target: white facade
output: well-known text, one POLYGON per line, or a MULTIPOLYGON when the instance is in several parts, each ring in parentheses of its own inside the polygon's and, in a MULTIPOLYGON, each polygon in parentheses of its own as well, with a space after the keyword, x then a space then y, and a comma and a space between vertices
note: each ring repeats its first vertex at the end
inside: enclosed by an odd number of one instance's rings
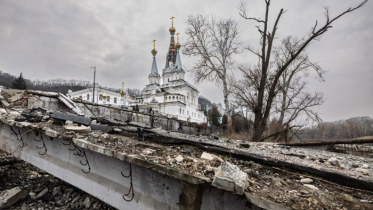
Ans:
POLYGON ((184 80, 185 72, 182 66, 179 49, 181 45, 178 43, 175 44, 174 36, 175 32, 173 26, 170 30, 171 34, 171 38, 169 50, 167 54, 165 67, 162 72, 162 77, 159 75, 156 60, 156 54, 157 52, 154 48, 152 52, 153 56, 153 61, 151 71, 148 77, 149 79, 149 83, 142 91, 142 98, 137 98, 137 104, 143 109, 149 110, 151 108, 153 112, 171 117, 175 117, 181 120, 201 123, 206 122, 206 118, 201 110, 199 110, 198 100, 199 90, 184 80))
MULTIPOLYGON (((132 102, 135 100, 130 96, 125 95, 124 98, 124 104, 122 104, 123 102, 122 101, 123 99, 120 93, 118 93, 106 90, 99 88, 95 88, 95 97, 94 102, 100 104, 105 104, 109 105, 120 106, 122 105, 127 106, 132 102), (104 97, 104 91, 107 98, 105 100, 104 97)), ((70 98, 75 99, 80 99, 91 102, 93 101, 93 90, 94 89, 90 88, 89 89, 85 89, 74 92, 70 92, 67 94, 70 98)))

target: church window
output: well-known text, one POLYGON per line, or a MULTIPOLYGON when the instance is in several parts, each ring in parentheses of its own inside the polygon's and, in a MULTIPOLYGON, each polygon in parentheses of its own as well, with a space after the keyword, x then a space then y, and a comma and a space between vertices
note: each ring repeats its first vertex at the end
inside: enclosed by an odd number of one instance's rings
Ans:
POLYGON ((110 102, 110 96, 107 96, 107 101, 110 102))
POLYGON ((173 99, 175 99, 175 96, 173 96, 173 99))
POLYGON ((99 100, 102 100, 102 96, 103 97, 101 93, 99 96, 99 100))
POLYGON ((90 100, 90 96, 91 95, 87 94, 87 100, 90 100))
POLYGON ((116 105, 117 101, 117 98, 115 96, 114 98, 114 102, 116 105))
POLYGON ((180 115, 182 112, 180 107, 180 109, 180 115))
POLYGON ((183 110, 183 114, 185 114, 185 111, 184 113, 185 110, 183 110))
POLYGON ((187 115, 189 116, 189 111, 187 111, 187 115))
POLYGON ((79 99, 82 99, 82 96, 79 96, 79 99))

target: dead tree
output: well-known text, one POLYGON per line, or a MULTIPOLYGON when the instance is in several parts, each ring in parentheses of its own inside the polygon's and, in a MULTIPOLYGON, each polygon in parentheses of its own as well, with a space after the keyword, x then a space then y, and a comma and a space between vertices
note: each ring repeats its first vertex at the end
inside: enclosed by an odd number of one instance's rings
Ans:
POLYGON ((274 39, 276 35, 281 17, 284 13, 283 9, 280 10, 272 27, 269 24, 269 18, 270 0, 264 0, 266 9, 264 19, 249 16, 244 1, 239 6, 239 14, 245 19, 254 21, 260 25, 256 27, 261 36, 261 50, 256 50, 249 47, 246 49, 248 50, 258 57, 259 61, 258 67, 248 69, 254 73, 247 72, 245 79, 249 80, 250 82, 254 79, 259 79, 255 82, 256 88, 250 94, 253 99, 249 104, 254 107, 252 110, 254 114, 254 130, 253 141, 261 141, 263 133, 270 117, 272 106, 278 91, 278 86, 281 76, 288 67, 305 49, 313 41, 322 35, 332 27, 332 23, 344 15, 353 11, 363 6, 368 0, 364 1, 354 8, 350 8, 333 18, 330 17, 329 10, 325 7, 325 23, 319 26, 317 21, 311 29, 309 35, 302 39, 297 48, 295 48, 289 51, 289 56, 281 66, 276 66, 276 69, 271 63, 271 54, 273 50, 274 39), (256 78, 247 78, 249 77, 258 77, 256 78))
POLYGON ((216 20, 212 17, 208 18, 201 15, 189 16, 187 23, 189 24, 186 32, 188 39, 184 46, 183 53, 188 56, 193 56, 198 59, 191 71, 195 73, 195 79, 197 83, 205 81, 214 81, 217 85, 221 85, 223 89, 225 112, 228 118, 228 123, 231 123, 231 117, 229 112, 229 108, 228 71, 233 66, 233 55, 240 52, 240 45, 238 41, 239 30, 236 22, 230 19, 216 20))
MULTIPOLYGON (((303 51, 287 68, 280 77, 278 87, 278 96, 274 103, 276 103, 276 107, 275 112, 279 113, 278 124, 280 125, 276 128, 282 128, 275 131, 282 134, 277 136, 286 141, 288 141, 288 134, 291 129, 293 131, 292 136, 296 135, 299 130, 310 121, 317 123, 321 121, 320 117, 318 115, 312 108, 320 105, 324 102, 323 95, 321 92, 309 93, 306 89, 307 83, 302 79, 308 76, 310 70, 314 70, 317 74, 320 81, 324 81, 324 77, 325 71, 316 63, 309 60, 308 55, 303 51), (299 120, 300 116, 304 118, 304 120, 299 120)), ((283 39, 282 44, 274 50, 275 65, 277 69, 281 68, 288 59, 294 49, 298 48, 302 41, 290 36, 283 39)))

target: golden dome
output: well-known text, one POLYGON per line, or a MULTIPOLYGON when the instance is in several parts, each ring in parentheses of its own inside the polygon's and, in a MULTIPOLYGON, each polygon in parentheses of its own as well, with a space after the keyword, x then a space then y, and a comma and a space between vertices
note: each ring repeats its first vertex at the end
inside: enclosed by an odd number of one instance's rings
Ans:
POLYGON ((154 57, 157 53, 157 52, 154 48, 151 52, 154 57))
POLYGON ((125 92, 123 90, 120 92, 121 96, 125 96, 125 92))
POLYGON ((175 45, 176 49, 180 49, 181 45, 182 44, 178 43, 175 45))
POLYGON ((172 26, 169 30, 171 34, 172 34, 176 32, 176 29, 172 26))

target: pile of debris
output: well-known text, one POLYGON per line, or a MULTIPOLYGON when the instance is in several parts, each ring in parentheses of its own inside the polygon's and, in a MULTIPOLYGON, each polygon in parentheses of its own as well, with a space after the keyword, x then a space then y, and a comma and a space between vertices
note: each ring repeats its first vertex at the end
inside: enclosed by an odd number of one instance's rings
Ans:
MULTIPOLYGON (((29 164, 23 161, 6 161, 0 167, 0 209, 38 210, 55 209, 67 210, 76 209, 85 209, 112 210, 113 208, 103 202, 68 184, 29 164)), ((11 159, 8 154, 0 151, 0 158, 5 159, 11 159)))
MULTIPOLYGON (((269 143, 250 143, 225 139, 219 139, 200 136, 193 136, 157 129, 141 123, 128 121, 124 122, 98 117, 89 118, 78 114, 79 110, 75 108, 75 114, 37 107, 32 108, 24 107, 25 103, 18 97, 17 106, 13 106, 5 96, 1 101, 9 104, 4 108, 0 108, 0 121, 8 126, 25 127, 43 130, 45 134, 53 138, 60 138, 73 142, 76 146, 114 157, 129 157, 146 162, 152 165, 152 170, 156 170, 160 173, 167 173, 159 168, 181 172, 197 178, 212 186, 237 194, 245 196, 252 203, 262 208, 268 208, 268 203, 279 209, 373 209, 373 159, 365 158, 351 155, 312 150, 269 143), (343 186, 344 183, 350 187, 343 186)), ((41 187, 26 198, 31 201, 46 189, 41 187)), ((60 189, 61 195, 66 197, 69 191, 65 189, 60 189)), ((84 202, 77 202, 84 206, 85 196, 81 196, 77 199, 84 202)), ((74 201, 79 193, 74 195, 71 191, 69 195, 74 201)), ((55 187, 47 187, 53 194, 55 187)), ((7 190, 12 188, 6 187, 1 190, 7 190)), ((8 99, 15 96, 7 96, 8 99)))

